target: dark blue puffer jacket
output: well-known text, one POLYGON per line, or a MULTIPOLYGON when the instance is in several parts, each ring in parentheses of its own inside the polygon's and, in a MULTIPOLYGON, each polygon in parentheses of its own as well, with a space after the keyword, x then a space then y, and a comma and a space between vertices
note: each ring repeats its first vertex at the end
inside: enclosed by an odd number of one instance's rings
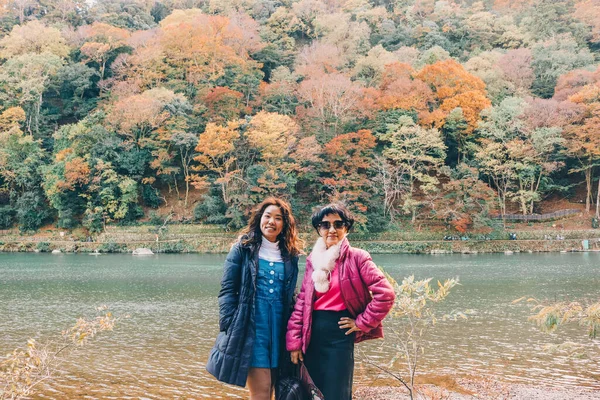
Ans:
MULTIPOLYGON (((220 381, 244 387, 247 379, 253 348, 255 333, 255 296, 256 278, 258 267, 258 248, 243 245, 239 240, 232 248, 226 258, 220 292, 218 297, 219 307, 219 322, 220 332, 217 337, 215 345, 211 351, 206 367, 207 371, 220 381)), ((283 347, 279 354, 286 355, 290 354, 285 351, 285 330, 293 305, 293 296, 298 274, 298 257, 284 257, 285 273, 284 279, 285 287, 282 300, 284 304, 281 331, 283 347)))

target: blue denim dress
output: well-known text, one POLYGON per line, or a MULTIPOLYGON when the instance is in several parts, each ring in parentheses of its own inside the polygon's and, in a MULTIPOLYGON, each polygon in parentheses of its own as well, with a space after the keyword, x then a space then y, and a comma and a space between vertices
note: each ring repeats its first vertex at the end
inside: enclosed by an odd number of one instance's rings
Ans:
POLYGON ((255 307, 255 336, 252 359, 250 365, 251 367, 262 368, 276 368, 278 365, 279 351, 280 346, 283 308, 282 293, 284 285, 284 262, 270 262, 259 258, 256 290, 255 307))

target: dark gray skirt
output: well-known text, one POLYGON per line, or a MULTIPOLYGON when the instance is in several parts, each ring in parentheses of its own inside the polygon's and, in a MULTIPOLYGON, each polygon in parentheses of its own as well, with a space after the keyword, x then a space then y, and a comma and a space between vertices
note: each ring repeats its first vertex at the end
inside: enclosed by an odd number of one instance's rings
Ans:
POLYGON ((351 317, 348 311, 313 311, 312 318, 312 330, 310 342, 304 359, 308 371, 315 384, 323 393, 325 400, 351 400, 354 365, 354 345, 355 333, 345 335, 346 329, 340 329, 338 323, 341 317, 351 317))

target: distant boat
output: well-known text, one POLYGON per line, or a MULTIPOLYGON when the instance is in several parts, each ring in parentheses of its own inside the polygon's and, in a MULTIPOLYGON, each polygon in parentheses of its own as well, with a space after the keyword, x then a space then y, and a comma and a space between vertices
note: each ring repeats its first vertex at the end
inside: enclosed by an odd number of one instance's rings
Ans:
POLYGON ((87 254, 94 256, 98 256, 102 254, 96 249, 97 250, 95 250, 92 252, 91 252, 87 254))

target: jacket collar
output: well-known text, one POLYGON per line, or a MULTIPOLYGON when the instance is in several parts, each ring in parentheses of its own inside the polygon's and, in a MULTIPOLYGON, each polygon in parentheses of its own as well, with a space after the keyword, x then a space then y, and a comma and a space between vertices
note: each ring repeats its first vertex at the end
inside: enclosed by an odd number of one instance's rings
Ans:
MULTIPOLYGON (((348 240, 347 235, 342 241, 340 245, 340 254, 338 258, 338 261, 343 261, 343 260, 351 247, 348 240)), ((311 260, 312 261, 313 254, 312 250, 307 258, 311 260)), ((285 261, 285 256, 284 259, 285 261)))
POLYGON ((338 259, 341 262, 343 262, 347 255, 351 247, 348 240, 347 235, 346 235, 342 241, 341 245, 340 246, 340 255, 338 259))

